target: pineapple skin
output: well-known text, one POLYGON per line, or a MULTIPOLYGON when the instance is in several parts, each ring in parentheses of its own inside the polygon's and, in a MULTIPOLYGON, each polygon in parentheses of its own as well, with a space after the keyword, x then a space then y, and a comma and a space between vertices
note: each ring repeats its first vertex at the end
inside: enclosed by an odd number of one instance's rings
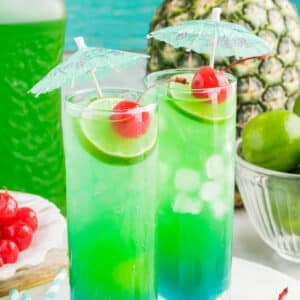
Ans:
MULTIPOLYGON (((209 18, 214 7, 222 7, 222 20, 240 24, 265 40, 274 52, 267 60, 252 60, 236 66, 231 71, 238 79, 237 133, 239 137, 242 129, 250 119, 265 111, 281 109, 292 110, 295 100, 300 94, 300 21, 295 8, 288 0, 165 0, 157 10, 153 17, 149 32, 189 20, 209 18)), ((169 45, 153 39, 148 39, 148 53, 150 57, 147 67, 147 73, 165 69, 185 67, 197 67, 209 64, 209 57, 205 54, 199 54, 192 52, 192 65, 188 65, 189 54, 183 49, 175 49, 169 45)), ((216 58, 216 68, 223 68, 239 58, 216 58)))

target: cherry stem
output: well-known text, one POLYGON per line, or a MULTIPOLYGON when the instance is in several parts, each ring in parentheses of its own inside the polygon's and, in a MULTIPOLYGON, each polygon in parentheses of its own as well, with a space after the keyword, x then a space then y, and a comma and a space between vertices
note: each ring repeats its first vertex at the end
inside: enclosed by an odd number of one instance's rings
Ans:
POLYGON ((187 82, 186 78, 181 77, 177 77, 174 79, 166 79, 160 80, 158 81, 146 88, 144 92, 139 96, 136 102, 140 103, 143 97, 144 98, 147 93, 158 86, 162 84, 167 83, 175 82, 183 84, 188 84, 188 80, 187 82))
POLYGON ((259 59, 264 60, 268 59, 268 56, 255 56, 251 57, 248 57, 237 61, 222 69, 221 71, 226 72, 231 69, 235 66, 239 64, 243 63, 249 60, 255 59, 259 59))
POLYGON ((282 300, 286 297, 284 296, 287 296, 288 292, 288 288, 285 288, 279 295, 278 300, 282 300))

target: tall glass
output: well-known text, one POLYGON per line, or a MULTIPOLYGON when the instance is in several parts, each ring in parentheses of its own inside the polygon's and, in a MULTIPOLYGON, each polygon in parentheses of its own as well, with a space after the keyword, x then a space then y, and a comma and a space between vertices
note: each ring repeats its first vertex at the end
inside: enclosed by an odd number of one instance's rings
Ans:
POLYGON ((157 113, 155 104, 147 104, 129 111, 116 111, 116 105, 123 99, 137 100, 141 93, 129 90, 112 89, 103 91, 105 98, 97 99, 95 90, 84 90, 67 97, 64 103, 64 137, 67 177, 67 212, 70 258, 71 300, 87 299, 92 300, 155 300, 154 281, 154 227, 156 203, 156 165, 157 113))
POLYGON ((196 70, 169 70, 153 73, 147 76, 146 81, 147 86, 152 86, 156 84, 155 90, 160 102, 159 107, 159 204, 157 217, 156 248, 156 261, 158 268, 157 280, 159 296, 166 300, 204 300, 229 299, 230 274, 232 254, 232 231, 234 188, 235 127, 236 81, 232 76, 226 75, 230 85, 223 89, 218 88, 192 91, 190 85, 185 85, 181 83, 166 83, 166 80, 183 77, 191 81, 196 70), (210 98, 201 99, 193 97, 192 93, 197 92, 210 98), (218 100, 219 93, 226 95, 226 99, 218 100))

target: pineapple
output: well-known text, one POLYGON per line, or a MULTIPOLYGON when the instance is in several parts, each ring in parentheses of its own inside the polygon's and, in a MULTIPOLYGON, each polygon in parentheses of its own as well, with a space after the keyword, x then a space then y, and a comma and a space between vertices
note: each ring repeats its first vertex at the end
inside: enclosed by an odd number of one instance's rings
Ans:
MULTIPOLYGON (((300 22, 295 9, 288 0, 165 0, 157 10, 151 24, 150 31, 158 29, 191 19, 202 19, 210 17, 212 9, 217 6, 222 8, 222 20, 240 24, 265 40, 275 53, 266 60, 252 60, 236 66, 232 69, 232 73, 238 78, 238 102, 237 121, 238 135, 249 120, 264 111, 280 109, 292 109, 296 98, 300 93, 300 22)), ((192 62, 189 62, 189 54, 183 49, 175 49, 165 43, 150 39, 148 43, 148 52, 151 57, 147 66, 148 72, 158 71, 162 69, 184 67, 198 67, 209 63, 209 55, 192 53, 192 62)), ((217 58, 216 67, 223 67, 228 65, 237 58, 217 58)))

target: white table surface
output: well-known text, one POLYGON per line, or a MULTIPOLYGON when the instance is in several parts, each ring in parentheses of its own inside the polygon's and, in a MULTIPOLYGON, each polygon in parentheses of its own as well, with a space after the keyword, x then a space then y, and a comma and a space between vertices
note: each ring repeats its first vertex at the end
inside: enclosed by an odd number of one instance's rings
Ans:
MULTIPOLYGON (((234 223, 234 233, 233 254, 234 256, 258 263, 272 268, 288 275, 300 281, 300 264, 291 263, 281 258, 268 246, 262 241, 255 231, 244 209, 236 211, 234 223)), ((116 87, 138 89, 143 89, 143 80, 146 68, 144 63, 141 63, 107 78, 100 80, 100 84, 104 87, 116 87)))
MULTIPOLYGON (((283 300, 299 300, 300 290, 300 286, 298 281, 284 274, 264 266, 237 258, 233 258, 231 293, 231 300, 273 300, 278 299, 278 295, 284 288, 288 287, 288 294, 283 300)), ((50 285, 43 285, 28 291, 32 300, 42 300, 49 286, 50 285)), ((64 281, 63 285, 59 287, 58 294, 56 300, 65 300, 69 299, 70 289, 68 281, 64 281)), ((9 300, 7 296, 6 298, 1 298, 1 300, 9 300)))

